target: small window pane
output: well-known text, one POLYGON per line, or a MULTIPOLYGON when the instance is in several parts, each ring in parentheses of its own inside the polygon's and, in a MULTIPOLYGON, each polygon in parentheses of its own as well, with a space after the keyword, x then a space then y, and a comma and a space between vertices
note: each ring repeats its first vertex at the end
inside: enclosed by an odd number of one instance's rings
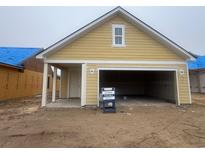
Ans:
POLYGON ((121 46, 122 42, 122 37, 116 36, 115 39, 115 44, 120 44, 121 46))
POLYGON ((115 28, 115 35, 122 35, 122 28, 115 28))

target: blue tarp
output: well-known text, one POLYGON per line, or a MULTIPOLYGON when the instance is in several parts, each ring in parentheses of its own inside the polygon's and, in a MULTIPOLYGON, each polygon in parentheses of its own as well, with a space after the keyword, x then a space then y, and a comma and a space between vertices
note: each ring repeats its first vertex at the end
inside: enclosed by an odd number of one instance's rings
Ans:
POLYGON ((0 47, 0 63, 2 63, 16 67, 22 67, 22 62, 28 58, 29 58, 35 55, 41 51, 43 49, 39 48, 23 48, 7 47, 0 47))
POLYGON ((190 70, 197 69, 205 69, 205 56, 201 56, 197 57, 195 61, 190 61, 188 62, 188 66, 190 70))

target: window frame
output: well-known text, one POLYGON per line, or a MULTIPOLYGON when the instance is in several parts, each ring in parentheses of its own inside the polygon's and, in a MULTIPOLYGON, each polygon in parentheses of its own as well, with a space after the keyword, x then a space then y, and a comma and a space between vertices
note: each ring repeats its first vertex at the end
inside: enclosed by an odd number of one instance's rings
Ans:
POLYGON ((121 24, 112 24, 112 46, 115 47, 125 47, 125 26, 121 24), (122 44, 115 44, 115 36, 116 38, 115 32, 115 28, 121 28, 122 30, 122 44))

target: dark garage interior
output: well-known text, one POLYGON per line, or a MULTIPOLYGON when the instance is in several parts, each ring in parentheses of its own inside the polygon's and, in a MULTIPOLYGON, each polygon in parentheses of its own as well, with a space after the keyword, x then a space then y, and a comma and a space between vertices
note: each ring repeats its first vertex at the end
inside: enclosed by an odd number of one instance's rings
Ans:
POLYGON ((103 87, 115 87, 116 95, 116 103, 117 103, 121 100, 126 100, 126 102, 129 102, 129 100, 136 100, 136 102, 143 100, 143 102, 148 102, 154 100, 159 100, 159 102, 176 103, 177 103, 177 90, 176 85, 175 72, 173 71, 139 71, 133 70, 129 71, 125 70, 100 70, 99 86, 100 86, 99 90, 103 87))

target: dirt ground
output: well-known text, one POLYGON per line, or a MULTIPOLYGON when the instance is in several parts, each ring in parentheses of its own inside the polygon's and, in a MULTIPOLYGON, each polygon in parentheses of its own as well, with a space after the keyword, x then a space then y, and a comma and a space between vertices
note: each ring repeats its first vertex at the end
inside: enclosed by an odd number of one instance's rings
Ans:
POLYGON ((57 109, 39 109, 41 96, 39 96, 0 103, 0 147, 205 147, 205 95, 199 94, 192 94, 193 104, 184 106, 176 107, 176 105, 167 103, 162 104, 140 104, 142 105, 131 104, 123 105, 117 108, 117 113, 113 114, 103 114, 99 109, 93 108, 89 108, 57 109))

